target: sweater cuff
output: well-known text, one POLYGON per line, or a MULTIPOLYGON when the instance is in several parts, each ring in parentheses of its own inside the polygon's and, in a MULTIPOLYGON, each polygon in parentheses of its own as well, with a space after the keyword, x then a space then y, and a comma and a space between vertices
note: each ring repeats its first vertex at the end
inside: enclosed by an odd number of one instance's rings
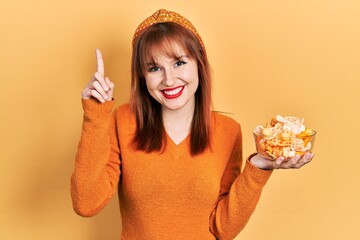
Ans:
POLYGON ((98 113, 96 114, 102 113, 104 114, 111 113, 114 105, 114 101, 113 99, 110 101, 106 101, 103 103, 100 102, 93 98, 89 98, 91 99, 82 99, 82 106, 85 113, 85 114, 98 113))
POLYGON ((267 182, 271 175, 273 171, 274 170, 267 170, 261 169, 257 167, 250 162, 250 158, 257 154, 258 153, 253 153, 255 154, 252 154, 247 158, 243 172, 247 174, 249 175, 247 176, 252 176, 253 180, 254 181, 259 183, 264 184, 267 182))

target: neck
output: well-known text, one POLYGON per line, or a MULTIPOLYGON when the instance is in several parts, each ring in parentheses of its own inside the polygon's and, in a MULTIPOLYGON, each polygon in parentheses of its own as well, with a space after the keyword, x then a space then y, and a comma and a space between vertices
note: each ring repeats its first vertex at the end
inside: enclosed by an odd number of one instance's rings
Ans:
POLYGON ((195 102, 194 100, 190 102, 189 102, 183 107, 179 109, 175 110, 172 110, 164 108, 162 110, 163 121, 165 129, 168 135, 176 142, 176 138, 180 141, 184 139, 189 134, 190 130, 195 107, 195 102))

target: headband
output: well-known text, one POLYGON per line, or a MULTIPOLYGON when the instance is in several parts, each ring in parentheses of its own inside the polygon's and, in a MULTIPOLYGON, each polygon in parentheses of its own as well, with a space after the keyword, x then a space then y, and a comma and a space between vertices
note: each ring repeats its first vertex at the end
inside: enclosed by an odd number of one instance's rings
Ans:
POLYGON ((133 37, 132 44, 134 46, 136 40, 142 33, 145 30, 152 25, 158 23, 172 22, 180 25, 184 27, 194 33, 197 38, 202 46, 203 50, 205 50, 203 42, 199 34, 195 28, 190 22, 190 21, 185 18, 179 14, 174 12, 168 11, 164 9, 160 9, 153 14, 149 17, 144 20, 137 28, 135 32, 133 37))

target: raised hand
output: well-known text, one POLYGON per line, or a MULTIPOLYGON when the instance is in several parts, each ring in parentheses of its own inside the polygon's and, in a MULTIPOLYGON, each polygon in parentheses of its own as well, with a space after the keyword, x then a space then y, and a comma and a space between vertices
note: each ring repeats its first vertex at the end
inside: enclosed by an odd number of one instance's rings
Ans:
POLYGON ((264 158, 259 154, 258 154, 254 156, 250 159, 250 162, 259 168, 264 169, 296 169, 300 168, 311 161, 313 159, 314 155, 314 154, 307 152, 309 153, 305 153, 302 157, 298 155, 295 156, 290 159, 285 159, 284 157, 280 157, 275 160, 276 161, 266 159, 264 158))
POLYGON ((89 99, 92 97, 96 99, 100 102, 103 103, 106 101, 111 101, 113 96, 114 83, 110 81, 110 79, 104 75, 104 63, 102 55, 100 50, 96 48, 97 67, 97 71, 82 92, 82 98, 85 99, 89 99))

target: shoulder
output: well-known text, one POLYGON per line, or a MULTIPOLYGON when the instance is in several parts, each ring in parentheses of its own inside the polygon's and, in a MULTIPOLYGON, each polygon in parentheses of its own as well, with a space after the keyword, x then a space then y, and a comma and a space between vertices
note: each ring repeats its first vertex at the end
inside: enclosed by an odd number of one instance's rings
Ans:
POLYGON ((217 112, 213 112, 212 131, 213 135, 213 139, 215 142, 219 142, 220 144, 232 142, 236 141, 236 139, 241 139, 241 128, 239 123, 232 118, 221 113, 217 112))
POLYGON ((133 115, 131 110, 130 107, 129 103, 124 103, 126 104, 119 105, 119 106, 115 108, 114 113, 115 118, 118 119, 127 119, 131 117, 133 115))
POLYGON ((114 126, 117 132, 121 144, 126 144, 132 140, 133 136, 133 135, 136 131, 136 122, 135 117, 131 110, 130 105, 127 103, 119 106, 115 108, 113 114, 114 126))
POLYGON ((223 114, 219 112, 213 112, 213 116, 214 122, 213 120, 214 126, 215 128, 222 129, 226 129, 230 131, 234 131, 236 132, 240 131, 240 124, 232 118, 223 114))
POLYGON ((134 125, 135 123, 135 117, 132 111, 131 110, 129 103, 127 103, 119 106, 114 109, 113 116, 115 118, 115 122, 126 128, 127 127, 129 127, 129 125, 134 125))

